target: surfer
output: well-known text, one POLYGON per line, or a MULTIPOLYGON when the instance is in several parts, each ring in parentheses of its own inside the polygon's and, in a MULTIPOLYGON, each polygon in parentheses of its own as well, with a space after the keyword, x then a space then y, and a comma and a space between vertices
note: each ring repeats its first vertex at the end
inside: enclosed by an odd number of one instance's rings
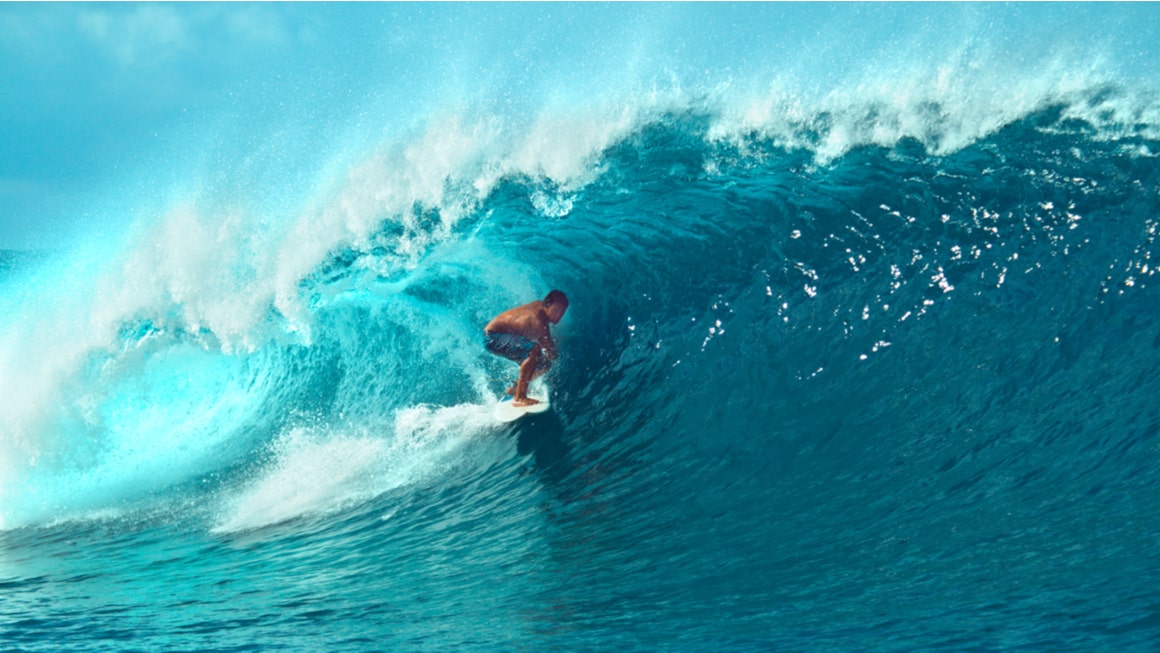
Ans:
POLYGON ((512 396, 512 406, 526 406, 540 403, 535 399, 527 397, 528 384, 549 369, 557 357, 556 346, 551 336, 549 324, 558 324, 568 307, 568 300, 564 293, 558 290, 553 290, 543 299, 510 309, 498 315, 485 327, 486 347, 489 352, 509 359, 519 364, 519 377, 515 385, 508 389, 506 393, 512 396))

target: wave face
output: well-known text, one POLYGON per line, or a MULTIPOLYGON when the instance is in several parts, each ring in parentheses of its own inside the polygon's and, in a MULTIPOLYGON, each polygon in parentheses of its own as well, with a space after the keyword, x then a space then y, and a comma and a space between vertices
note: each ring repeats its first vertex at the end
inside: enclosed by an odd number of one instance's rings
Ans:
MULTIPOLYGON (((85 7, 76 24, 109 37, 122 66, 148 57, 153 41, 115 40, 158 22, 187 37, 204 29, 239 50, 237 25, 265 25, 266 52, 290 55, 262 84, 242 74, 233 99, 203 98, 202 113, 168 125, 164 143, 126 143, 136 161, 89 192, 92 219, 46 252, 0 254, 0 495, 0 638, 19 648, 571 650, 916 650, 921 649, 1146 650, 1160 638, 1160 404, 1160 284, 1160 143, 1155 6, 469 6, 85 7), (481 329, 493 314, 561 288, 572 302, 557 331, 562 360, 548 377, 554 410, 509 426, 493 422, 491 406, 516 369, 483 351, 481 329)), ((6 8, 6 25, 49 24, 63 9, 6 8)))

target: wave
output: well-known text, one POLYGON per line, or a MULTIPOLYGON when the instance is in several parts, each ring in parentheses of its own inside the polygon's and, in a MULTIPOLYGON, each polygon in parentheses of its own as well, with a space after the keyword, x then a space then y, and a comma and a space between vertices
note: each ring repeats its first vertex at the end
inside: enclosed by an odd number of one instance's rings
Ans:
MULTIPOLYGON (((1027 66, 1028 49, 1011 61, 976 16, 956 46, 919 57, 930 36, 861 45, 853 72, 816 68, 787 44, 732 55, 737 74, 700 77, 689 45, 680 63, 643 52, 608 83, 595 74, 566 94, 548 76, 567 51, 520 84, 527 97, 507 105, 485 93, 379 129, 324 129, 339 141, 291 165, 278 145, 304 150, 300 109, 270 127, 252 125, 258 145, 243 153, 227 145, 179 161, 194 168, 164 173, 189 178, 142 202, 149 207, 131 227, 85 238, 32 269, 6 270, 0 309, 19 317, 0 331, 0 527, 97 514, 179 488, 211 484, 223 506, 208 518, 219 531, 246 530, 373 496, 414 479, 413 455, 437 457, 459 439, 482 431, 477 416, 507 370, 478 351, 478 329, 493 312, 561 286, 570 289, 578 317, 561 332, 578 352, 570 363, 604 384, 564 371, 560 390, 585 404, 588 421, 613 408, 639 416, 681 400, 682 386, 730 364, 721 350, 739 332, 770 366, 746 372, 745 384, 782 388, 833 376, 898 345, 901 331, 955 298, 1003 310, 1030 292, 1020 274, 1069 274, 1062 263, 1094 245, 1068 236, 1094 219, 1082 200, 1103 197, 1119 184, 1153 183, 1160 115, 1154 87, 1126 82, 1123 60, 1055 46, 1027 66), (432 423, 455 414, 452 426, 401 426, 418 410, 432 423), (433 453, 414 454, 414 433, 431 431, 433 453), (1034 205, 1003 196, 1003 183, 1026 190, 1034 205), (289 479, 314 478, 296 495, 285 497, 289 479), (801 351, 788 361, 776 349, 789 341, 801 351), (636 409, 623 397, 653 387, 636 409), (840 321, 842 336, 810 325, 840 321), (774 67, 771 52, 794 63, 774 67)), ((1144 222, 1145 237, 1119 249, 1098 283, 1100 293, 1140 292, 1152 273, 1153 222, 1144 222)), ((763 398, 755 394, 733 400, 764 415, 763 398)), ((208 131, 217 119, 184 127, 186 135, 208 131)), ((1061 306, 1082 301, 1060 290, 1061 306)), ((866 8, 874 21, 893 14, 866 8)))

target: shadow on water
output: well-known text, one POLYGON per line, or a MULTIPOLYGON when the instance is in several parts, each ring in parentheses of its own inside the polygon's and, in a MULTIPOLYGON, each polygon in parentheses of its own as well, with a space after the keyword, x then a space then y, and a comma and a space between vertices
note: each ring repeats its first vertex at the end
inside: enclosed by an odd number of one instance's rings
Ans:
POLYGON ((531 455, 536 468, 545 482, 552 485, 558 485, 567 476, 569 469, 570 451, 564 440, 565 423, 553 409, 543 413, 530 415, 511 423, 508 433, 517 439, 517 451, 520 456, 531 455))

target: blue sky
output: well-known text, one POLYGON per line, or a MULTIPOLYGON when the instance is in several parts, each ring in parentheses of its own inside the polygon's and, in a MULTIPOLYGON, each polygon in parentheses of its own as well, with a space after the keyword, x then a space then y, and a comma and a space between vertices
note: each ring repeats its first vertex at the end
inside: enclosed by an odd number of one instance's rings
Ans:
POLYGON ((0 70, 0 119, 6 127, 0 135, 0 247, 52 247, 55 233, 70 229, 101 203, 100 193, 137 164, 137 156, 190 113, 221 102, 221 97, 252 71, 295 48, 302 36, 289 32, 277 14, 257 5, 241 11, 222 11, 215 6, 113 5, 3 4, 0 8, 0 56, 6 63, 0 70))

